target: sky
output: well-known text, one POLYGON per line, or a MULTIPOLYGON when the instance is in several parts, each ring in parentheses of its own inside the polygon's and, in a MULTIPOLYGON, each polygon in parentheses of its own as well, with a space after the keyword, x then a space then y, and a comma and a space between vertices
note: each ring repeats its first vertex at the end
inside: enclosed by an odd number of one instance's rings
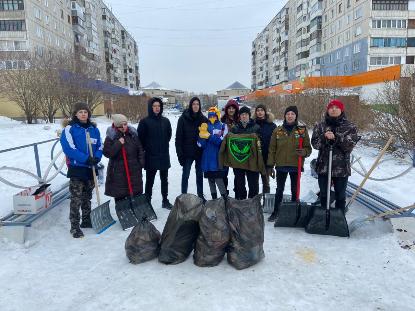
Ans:
POLYGON ((105 0, 121 23, 138 43, 141 86, 145 86, 154 81, 168 88, 195 92, 212 93, 225 88, 237 80, 250 89, 251 81, 251 50, 252 42, 256 37, 285 4, 286 0, 232 0, 228 1, 208 0, 172 0, 135 1, 105 0))

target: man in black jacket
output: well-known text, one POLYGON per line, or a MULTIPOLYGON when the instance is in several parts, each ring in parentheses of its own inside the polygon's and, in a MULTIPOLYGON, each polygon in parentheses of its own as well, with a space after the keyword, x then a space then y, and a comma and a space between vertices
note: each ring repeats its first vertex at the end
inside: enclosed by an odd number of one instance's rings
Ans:
POLYGON ((177 156, 180 164, 183 167, 181 185, 181 193, 187 193, 188 187, 188 181, 192 164, 194 160, 195 162, 197 194, 200 198, 204 199, 203 192, 203 173, 201 167, 201 149, 197 144, 199 132, 199 126, 203 123, 207 123, 207 118, 202 114, 200 100, 198 97, 193 97, 190 101, 187 109, 183 113, 181 117, 179 118, 177 126, 175 143, 177 156))
POLYGON ((138 135, 145 151, 145 165, 146 175, 145 194, 149 202, 151 202, 152 192, 155 176, 158 170, 160 171, 161 191, 163 199, 162 204, 162 208, 171 209, 172 205, 168 199, 168 170, 170 167, 169 144, 172 134, 172 129, 169 119, 162 116, 163 110, 163 104, 160 98, 152 97, 148 103, 148 116, 140 121, 138 128, 138 135))

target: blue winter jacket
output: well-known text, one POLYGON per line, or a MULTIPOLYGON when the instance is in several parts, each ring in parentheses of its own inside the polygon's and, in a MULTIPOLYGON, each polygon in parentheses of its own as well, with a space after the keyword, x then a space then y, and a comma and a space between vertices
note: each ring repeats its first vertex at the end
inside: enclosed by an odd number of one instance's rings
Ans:
POLYGON ((101 159, 103 151, 103 147, 99 131, 95 124, 89 122, 85 125, 81 124, 76 119, 68 124, 64 129, 61 135, 60 141, 63 151, 67 157, 69 167, 75 167, 92 168, 86 162, 90 156, 86 136, 86 132, 88 131, 90 135, 93 154, 95 158, 101 159))
POLYGON ((201 166, 203 172, 207 172, 224 171, 224 170, 219 169, 219 165, 218 160, 219 150, 224 137, 226 135, 225 130, 225 126, 221 122, 217 120, 214 124, 208 122, 208 131, 210 135, 208 139, 203 139, 199 137, 198 141, 198 145, 203 149, 201 166))

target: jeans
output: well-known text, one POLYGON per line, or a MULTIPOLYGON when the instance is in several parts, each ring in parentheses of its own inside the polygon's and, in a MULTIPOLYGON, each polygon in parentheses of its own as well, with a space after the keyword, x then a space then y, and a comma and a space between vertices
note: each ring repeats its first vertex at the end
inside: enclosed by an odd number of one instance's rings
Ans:
MULTIPOLYGON (((154 184, 155 176, 157 172, 157 170, 146 170, 145 194, 149 202, 151 202, 152 194, 152 189, 154 184)), ((163 201, 167 201, 168 191, 168 170, 160 170, 161 190, 163 201)))
MULTIPOLYGON (((334 186, 335 196, 336 201, 335 203, 335 207, 345 210, 346 200, 346 192, 348 177, 332 177, 332 182, 334 186)), ((327 189, 328 175, 318 175, 318 180, 320 191, 320 195, 321 205, 326 208, 327 194, 327 189)))
POLYGON ((204 196, 203 195, 203 174, 201 166, 201 158, 195 160, 190 158, 186 158, 183 167, 182 171, 181 190, 182 194, 187 193, 188 189, 188 182, 193 161, 195 161, 196 179, 197 191, 197 195, 200 197, 204 196))

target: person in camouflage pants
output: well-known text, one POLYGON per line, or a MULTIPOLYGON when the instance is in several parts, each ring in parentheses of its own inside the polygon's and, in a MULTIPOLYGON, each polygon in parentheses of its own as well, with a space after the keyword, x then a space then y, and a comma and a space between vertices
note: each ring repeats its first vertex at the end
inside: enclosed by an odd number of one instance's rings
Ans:
POLYGON ((316 171, 318 175, 318 180, 320 191, 320 199, 322 206, 326 206, 327 194, 328 170, 330 145, 333 144, 332 173, 332 181, 334 186, 336 203, 335 207, 345 211, 346 195, 346 190, 348 178, 351 174, 351 169, 350 156, 353 149, 359 140, 357 132, 357 127, 351 122, 347 120, 344 111, 344 104, 338 100, 332 100, 327 106, 327 111, 324 120, 320 123, 316 124, 314 128, 311 143, 314 148, 319 151, 316 166, 316 171))
POLYGON ((69 217, 70 223, 75 225, 80 223, 80 215, 79 208, 81 208, 82 216, 82 223, 83 225, 84 228, 86 223, 90 223, 91 203, 92 196, 92 192, 94 188, 94 180, 82 180, 78 178, 70 178, 69 189, 71 194, 70 211, 69 217))

